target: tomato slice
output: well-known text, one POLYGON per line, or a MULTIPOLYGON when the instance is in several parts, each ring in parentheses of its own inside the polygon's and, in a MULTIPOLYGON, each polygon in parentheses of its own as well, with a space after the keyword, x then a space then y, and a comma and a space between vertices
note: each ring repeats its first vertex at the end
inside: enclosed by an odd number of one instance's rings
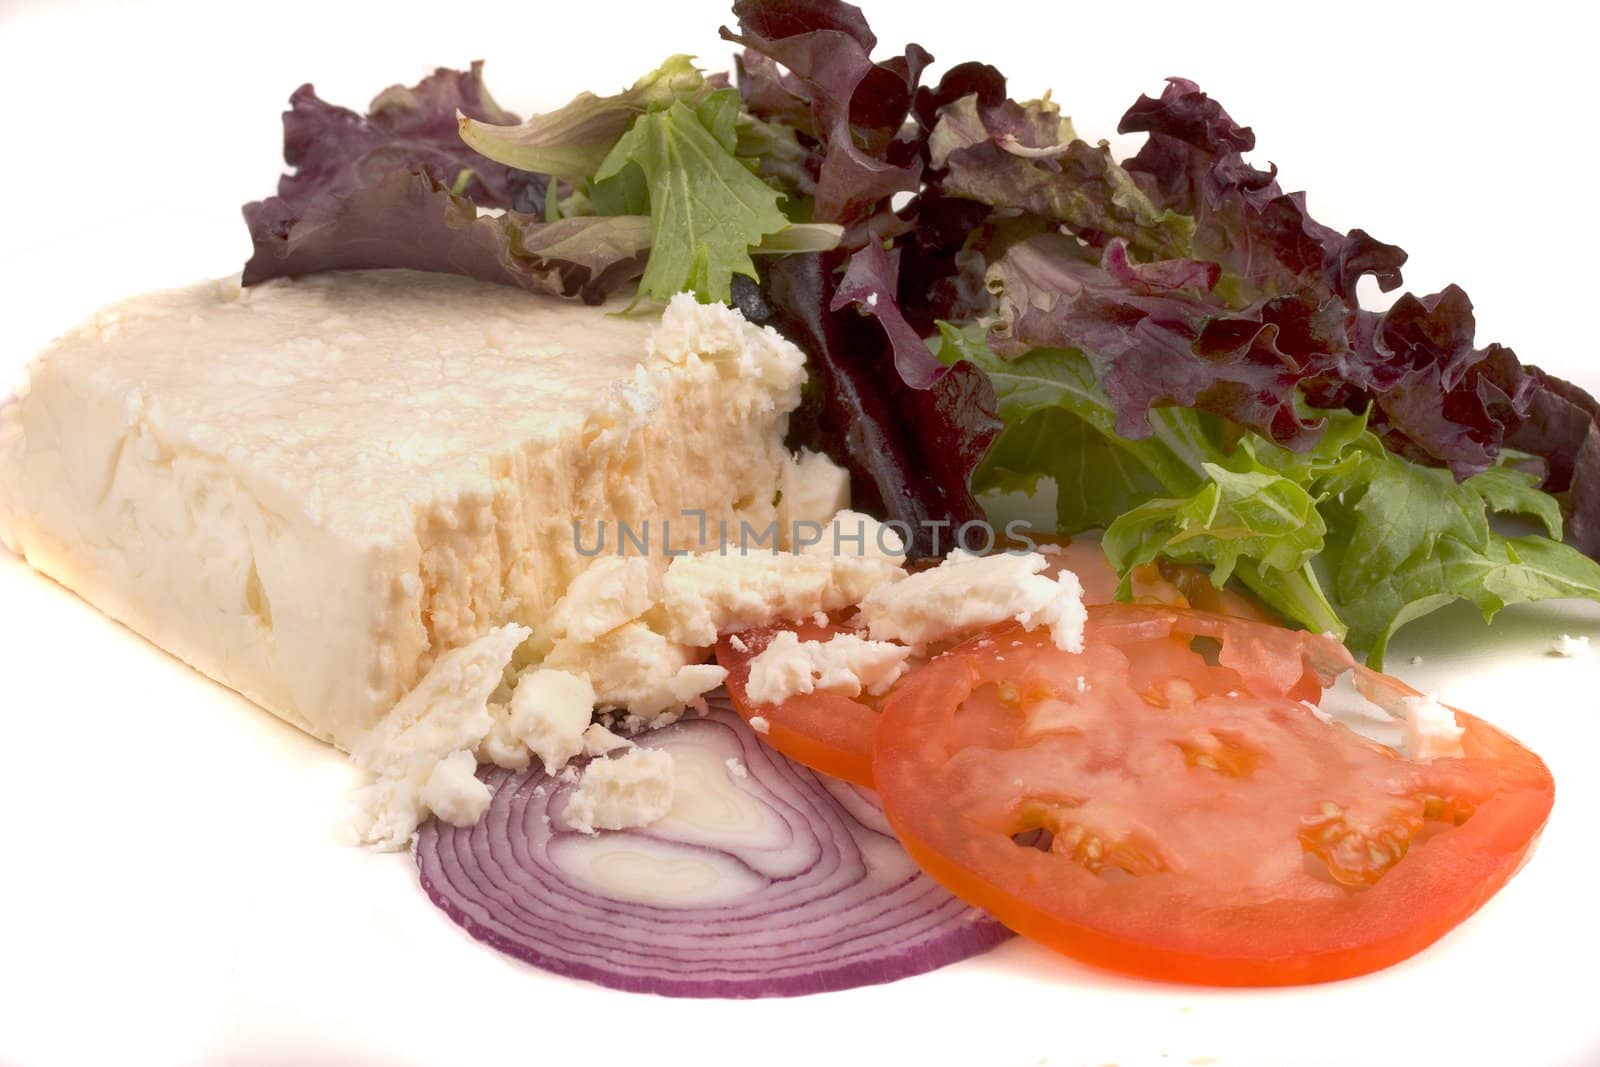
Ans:
POLYGON ((751 664, 780 630, 793 630, 802 641, 826 641, 845 627, 807 621, 760 628, 720 637, 716 649, 717 662, 729 672, 724 685, 735 709, 746 721, 759 717, 765 720, 764 740, 777 750, 811 768, 867 788, 874 785, 871 766, 873 739, 879 715, 878 700, 864 694, 859 699, 822 691, 789 699, 773 706, 751 702, 746 690, 751 664))
POLYGON ((1461 712, 1463 756, 1416 762, 1317 716, 1301 699, 1348 669, 1371 700, 1393 703, 1415 691, 1357 666, 1332 639, 1181 609, 1120 604, 1092 608, 1084 653, 1061 653, 1042 635, 1014 630, 980 637, 926 664, 901 683, 885 703, 876 737, 874 775, 888 818, 914 859, 957 896, 990 912, 1013 929, 1093 965, 1159 979, 1226 985, 1293 984, 1341 979, 1387 966, 1424 948, 1469 916, 1518 869, 1551 810, 1554 786, 1542 761, 1495 728, 1461 712))
MULTIPOLYGON (((846 628, 832 620, 826 625, 808 621, 760 628, 720 637, 716 650, 716 661, 729 672, 725 687, 737 712, 747 721, 760 716, 768 727, 764 739, 777 750, 811 768, 868 788, 873 788, 872 746, 882 699, 869 697, 851 698, 835 693, 820 692, 796 697, 777 705, 757 705, 748 698, 746 687, 751 663, 780 630, 792 630, 803 640, 825 640, 846 628)), ((1033 540, 1046 554, 1048 576, 1068 568, 1080 577, 1087 605, 1113 603, 1119 580, 1095 538, 1066 539, 1034 534, 1033 540)), ((1134 600, 1187 607, 1183 583, 1189 583, 1226 611, 1258 614, 1263 610, 1231 592, 1226 599, 1210 585, 1209 579, 1191 568, 1179 568, 1171 578, 1152 564, 1135 569, 1131 577, 1134 600)))

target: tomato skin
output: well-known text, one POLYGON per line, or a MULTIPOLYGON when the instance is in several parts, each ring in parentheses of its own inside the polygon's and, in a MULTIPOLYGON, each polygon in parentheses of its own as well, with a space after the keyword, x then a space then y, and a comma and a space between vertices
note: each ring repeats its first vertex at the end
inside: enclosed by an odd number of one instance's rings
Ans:
POLYGON ((872 747, 880 711, 874 704, 835 693, 818 692, 785 701, 777 706, 752 703, 746 692, 751 663, 766 647, 776 633, 792 629, 801 640, 826 640, 843 628, 807 621, 762 628, 720 637, 716 649, 717 662, 729 672, 724 686, 737 713, 746 720, 762 717, 768 725, 762 739, 778 751, 811 768, 866 788, 873 788, 872 747))
MULTIPOLYGON (((1414 848, 1368 888, 1313 887, 1297 898, 1206 901, 1182 890, 1182 875, 1167 870, 1110 883, 1058 855, 1022 847, 986 820, 981 804, 956 810, 964 802, 944 770, 995 742, 960 710, 979 688, 1005 673, 974 642, 928 664, 900 684, 885 706, 875 744, 875 771, 886 814, 905 847, 922 868, 961 899, 988 911, 1012 929, 1093 966, 1154 979, 1214 985, 1286 985, 1336 980, 1386 967, 1423 949, 1464 920, 1505 884, 1526 858, 1551 809, 1555 787, 1542 761, 1492 726, 1461 712, 1463 757, 1424 764, 1395 759, 1397 774, 1416 769, 1439 788, 1458 792, 1474 807, 1470 817, 1414 848)), ((1091 621, 1124 627, 1147 623, 1150 633, 1176 617, 1186 631, 1245 634, 1269 645, 1285 632, 1249 634, 1254 624, 1178 612, 1119 605, 1091 611, 1091 621)), ((1282 702, 1303 685, 1298 670, 1277 670, 1276 681, 1245 669, 1260 688, 1279 685, 1282 702)), ((1361 681, 1396 695, 1412 694, 1402 683, 1367 672, 1361 681)), ((1287 635, 1316 657, 1337 658, 1311 635, 1287 635)), ((990 640, 991 648, 1025 648, 1030 638, 1019 633, 990 640)), ((1003 809, 1005 782, 996 784, 991 811, 1003 809)), ((1108 654, 1092 640, 1085 657, 1108 654)))

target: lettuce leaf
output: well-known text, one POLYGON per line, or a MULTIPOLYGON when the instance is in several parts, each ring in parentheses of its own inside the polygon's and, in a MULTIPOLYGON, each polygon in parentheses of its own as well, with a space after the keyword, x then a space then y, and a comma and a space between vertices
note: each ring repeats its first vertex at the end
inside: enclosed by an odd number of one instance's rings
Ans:
POLYGON ((682 102, 692 108, 713 90, 709 81, 687 55, 675 55, 623 92, 603 97, 584 91, 560 109, 532 117, 516 126, 463 114, 458 121, 460 140, 484 156, 506 166, 547 175, 573 183, 586 182, 594 176, 636 119, 648 112, 682 102))
POLYGON ((243 207, 255 249, 242 274, 248 286, 273 278, 329 270, 397 267, 459 274, 542 293, 597 302, 642 273, 650 239, 648 221, 641 218, 579 219, 542 223, 547 179, 485 159, 462 143, 457 134, 457 112, 491 123, 514 123, 517 117, 497 107, 482 85, 480 63, 466 72, 440 70, 413 87, 393 87, 378 95, 366 116, 322 102, 309 85, 297 90, 284 117, 285 160, 296 169, 279 180, 279 195, 243 207), (502 209, 499 214, 483 214, 479 208, 502 209))
POLYGON ((1058 521, 1064 533, 1104 526, 1106 553, 1125 578, 1131 568, 1161 558, 1205 566, 1218 586, 1234 577, 1280 614, 1306 628, 1337 633, 1380 668, 1389 639, 1402 625, 1456 600, 1469 600, 1489 619, 1506 604, 1561 597, 1600 598, 1600 565, 1560 540, 1563 525, 1557 501, 1537 488, 1539 478, 1517 467, 1528 457, 1506 451, 1495 466, 1459 482, 1446 470, 1416 463, 1385 447, 1364 416, 1341 411, 1301 411, 1326 426, 1312 448, 1295 452, 1194 408, 1169 406, 1150 411, 1150 433, 1133 439, 1118 431, 1118 415, 1089 358, 1074 350, 1039 348, 1008 362, 992 352, 977 330, 944 325, 940 359, 970 363, 989 374, 1005 426, 974 478, 979 490, 1031 488, 1045 475, 1058 482, 1058 521), (1512 514, 1534 519, 1550 536, 1506 537, 1490 520, 1512 514))
POLYGON ((747 49, 740 66, 741 92, 747 108, 759 119, 788 123, 816 147, 811 217, 816 221, 839 224, 856 233, 855 247, 868 232, 882 233, 893 195, 918 190, 923 164, 915 145, 900 138, 923 70, 933 57, 913 43, 902 54, 877 63, 870 56, 877 43, 858 7, 835 0, 736 0, 733 9, 739 25, 737 34, 724 27, 721 36, 747 49))
POLYGON ((779 206, 781 194, 745 167, 733 154, 738 97, 731 89, 708 96, 694 111, 679 101, 637 117, 594 174, 596 183, 619 177, 625 167, 638 167, 648 191, 652 250, 640 286, 641 292, 663 301, 679 291, 693 291, 704 300, 727 302, 731 298, 733 274, 757 277, 749 251, 769 237, 788 229, 791 223, 779 206))
POLYGON ((1154 259, 1186 255, 1194 228, 1193 220, 1174 211, 1158 209, 1124 169, 1115 163, 1106 144, 1092 145, 1079 139, 1054 104, 1042 100, 1024 104, 1009 100, 984 108, 976 91, 942 107, 929 139, 930 165, 944 172, 940 187, 944 195, 978 201, 991 207, 1019 210, 1064 225, 1076 233, 1093 235, 1099 243, 1117 236, 1154 259))

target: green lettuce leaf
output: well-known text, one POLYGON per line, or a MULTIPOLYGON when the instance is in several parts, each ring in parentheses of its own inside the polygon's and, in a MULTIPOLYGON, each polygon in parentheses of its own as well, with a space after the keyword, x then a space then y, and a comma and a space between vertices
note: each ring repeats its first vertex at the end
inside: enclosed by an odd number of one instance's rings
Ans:
POLYGON ((1107 527, 1103 541, 1107 556, 1124 576, 1123 587, 1128 588, 1128 570, 1163 557, 1180 562, 1212 566, 1212 581, 1219 585, 1231 578, 1241 558, 1253 559, 1265 569, 1295 572, 1322 550, 1326 526, 1311 495, 1303 486, 1266 468, 1238 473, 1217 464, 1205 463, 1202 468, 1209 479, 1197 493, 1185 498, 1153 498, 1121 515, 1107 527))
POLYGON ((560 109, 532 117, 518 126, 495 125, 459 116, 461 138, 479 153, 505 165, 578 183, 590 179, 639 115, 680 102, 695 105, 712 92, 706 78, 687 55, 674 55, 622 93, 601 97, 584 91, 560 109))
POLYGON ((1361 414, 1304 409, 1306 420, 1323 419, 1325 430, 1312 448, 1295 453, 1209 414, 1175 406, 1151 410, 1152 435, 1134 441, 1116 434, 1116 414, 1086 357, 1071 349, 1032 349, 1013 361, 999 358, 976 332, 941 324, 940 358, 970 360, 991 377, 1005 427, 975 475, 974 489, 1034 490, 1044 476, 1056 481, 1061 533, 1103 527, 1106 553, 1124 578, 1137 566, 1160 559, 1209 567, 1214 584, 1235 579, 1285 618, 1314 631, 1335 633, 1380 669, 1388 643, 1399 627, 1457 600, 1471 601, 1488 619, 1507 604, 1568 597, 1600 598, 1600 565, 1562 542, 1560 505, 1519 465, 1528 458, 1508 451, 1492 468, 1458 483, 1447 470, 1420 465, 1386 449, 1361 414), (1508 537, 1496 530, 1492 518, 1513 515, 1534 519, 1549 536, 1508 537))
POLYGON ((1339 602, 1337 609, 1349 625, 1350 644, 1366 650, 1370 664, 1381 670, 1388 643, 1401 626, 1457 600, 1469 600, 1488 621, 1509 604, 1564 598, 1600 599, 1600 565, 1562 542, 1539 536, 1508 538, 1492 533, 1481 552, 1451 537, 1441 538, 1430 553, 1418 555, 1361 590, 1357 597, 1339 602))
POLYGON ((733 155, 738 94, 729 90, 713 94, 693 110, 679 102, 639 117, 615 145, 594 176, 599 183, 617 177, 628 167, 638 167, 648 188, 652 230, 651 255, 641 282, 641 292, 662 300, 684 290, 694 291, 702 300, 730 301, 733 274, 757 277, 749 250, 791 225, 779 205, 782 196, 733 155))

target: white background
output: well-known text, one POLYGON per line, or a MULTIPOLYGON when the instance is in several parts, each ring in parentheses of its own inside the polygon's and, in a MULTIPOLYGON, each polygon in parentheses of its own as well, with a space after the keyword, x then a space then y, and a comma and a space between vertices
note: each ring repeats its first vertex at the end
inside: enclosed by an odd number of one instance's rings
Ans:
MULTIPOLYGON (((1510 612, 1491 629, 1460 612, 1413 627, 1392 660, 1405 677, 1510 728, 1551 763, 1559 785, 1557 808, 1535 862, 1469 925, 1420 957, 1371 978, 1306 990, 1223 992, 1154 986, 1095 974, 1022 943, 922 979, 797 1001, 691 1003, 617 994, 533 972, 476 947, 423 900, 408 857, 374 856, 339 845, 334 826, 352 775, 334 755, 155 651, 0 553, 0 802, 8 817, 0 857, 0 1063, 442 1063, 501 1062, 1100 1064, 1600 1064, 1600 1014, 1594 1010, 1596 753, 1600 748, 1600 660, 1555 661, 1545 651, 1558 632, 1600 634, 1600 611, 1555 604, 1510 612)), ((1172 73, 1193 77, 1255 131, 1289 188, 1310 188, 1313 214, 1340 229, 1358 225, 1411 251, 1407 283, 1421 293, 1458 281, 1477 301, 1481 334, 1593 389, 1600 386, 1592 327, 1597 276, 1591 59, 1595 28, 1555 5, 1438 6, 984 3, 940 6, 884 0, 868 12, 886 47, 917 39, 945 63, 976 57, 1003 67, 1020 97, 1052 88, 1085 137, 1112 136, 1124 107, 1172 73)), ((721 67, 729 54, 714 32, 728 17, 720 2, 568 4, 51 3, 0 1, 0 372, 6 378, 54 334, 109 299, 235 271, 250 249, 237 206, 271 193, 279 167, 279 112, 293 88, 310 79, 328 100, 359 107, 385 85, 481 57, 499 102, 522 113, 558 104, 579 89, 617 89, 676 50, 721 67)))

